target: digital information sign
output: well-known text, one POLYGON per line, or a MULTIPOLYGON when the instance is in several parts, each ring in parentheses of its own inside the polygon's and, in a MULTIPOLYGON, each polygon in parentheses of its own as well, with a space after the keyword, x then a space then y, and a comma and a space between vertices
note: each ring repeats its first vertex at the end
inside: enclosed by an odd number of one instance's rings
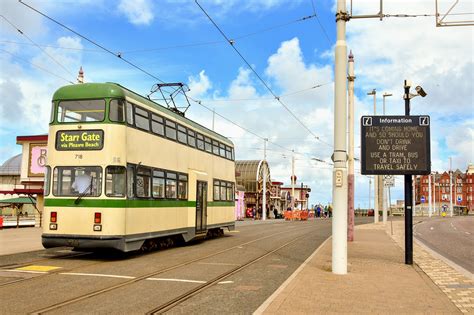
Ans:
POLYGON ((361 121, 361 174, 366 175, 372 174, 379 175, 423 175, 430 174, 431 169, 430 146, 430 116, 362 116, 361 121))
POLYGON ((56 135, 56 150, 60 151, 83 150, 100 150, 103 148, 104 138, 104 130, 68 130, 66 131, 58 131, 56 135))

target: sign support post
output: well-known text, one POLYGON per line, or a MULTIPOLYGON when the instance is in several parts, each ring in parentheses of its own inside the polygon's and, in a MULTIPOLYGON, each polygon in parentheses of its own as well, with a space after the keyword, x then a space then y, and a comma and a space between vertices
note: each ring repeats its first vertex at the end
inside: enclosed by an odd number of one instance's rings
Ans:
MULTIPOLYGON (((405 223, 405 264, 413 265, 413 227, 412 204, 412 194, 413 190, 412 183, 412 175, 404 175, 404 187, 405 199, 404 203, 405 219, 404 217, 405 223)), ((410 93, 409 95, 410 86, 407 80, 405 80, 404 84, 405 112, 405 116, 410 116, 410 93)))

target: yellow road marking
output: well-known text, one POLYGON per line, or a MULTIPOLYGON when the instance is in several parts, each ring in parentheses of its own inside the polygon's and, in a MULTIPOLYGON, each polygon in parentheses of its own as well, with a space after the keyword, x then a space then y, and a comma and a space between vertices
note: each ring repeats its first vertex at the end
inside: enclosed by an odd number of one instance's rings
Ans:
POLYGON ((227 232, 229 233, 238 233, 241 231, 235 230, 231 231, 227 232))
POLYGON ((62 268, 61 267, 49 266, 31 265, 29 266, 22 267, 20 268, 16 268, 16 270, 29 271, 41 271, 46 272, 58 269, 62 268))

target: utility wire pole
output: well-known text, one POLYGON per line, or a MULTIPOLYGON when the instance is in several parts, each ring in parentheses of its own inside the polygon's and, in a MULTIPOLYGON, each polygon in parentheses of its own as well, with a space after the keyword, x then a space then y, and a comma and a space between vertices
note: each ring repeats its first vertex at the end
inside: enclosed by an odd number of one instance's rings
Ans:
POLYGON ((354 86, 355 82, 354 67, 354 57, 351 50, 348 59, 348 85, 349 107, 348 123, 349 127, 349 135, 348 158, 348 171, 349 169, 348 181, 348 236, 347 240, 351 242, 354 240, 354 172, 354 104, 354 86))
POLYGON ((337 39, 335 47, 335 92, 334 115, 334 147, 333 160, 334 164, 333 173, 333 191, 332 195, 333 207, 332 234, 332 272, 341 275, 347 274, 347 201, 348 197, 347 174, 347 77, 347 58, 346 29, 346 23, 349 19, 346 8, 346 0, 337 0, 336 21, 337 39))

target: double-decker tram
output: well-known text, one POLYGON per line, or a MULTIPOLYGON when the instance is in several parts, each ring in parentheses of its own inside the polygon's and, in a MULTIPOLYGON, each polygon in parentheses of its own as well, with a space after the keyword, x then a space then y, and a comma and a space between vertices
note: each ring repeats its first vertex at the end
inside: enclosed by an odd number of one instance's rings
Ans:
POLYGON ((87 83, 60 87, 53 96, 48 145, 48 164, 45 179, 45 197, 42 242, 44 247, 71 246, 77 249, 112 248, 127 252, 150 246, 167 236, 181 236, 185 242, 202 237, 208 233, 220 234, 224 228, 235 229, 234 212, 235 164, 233 143, 225 137, 118 84, 112 83, 87 83))

